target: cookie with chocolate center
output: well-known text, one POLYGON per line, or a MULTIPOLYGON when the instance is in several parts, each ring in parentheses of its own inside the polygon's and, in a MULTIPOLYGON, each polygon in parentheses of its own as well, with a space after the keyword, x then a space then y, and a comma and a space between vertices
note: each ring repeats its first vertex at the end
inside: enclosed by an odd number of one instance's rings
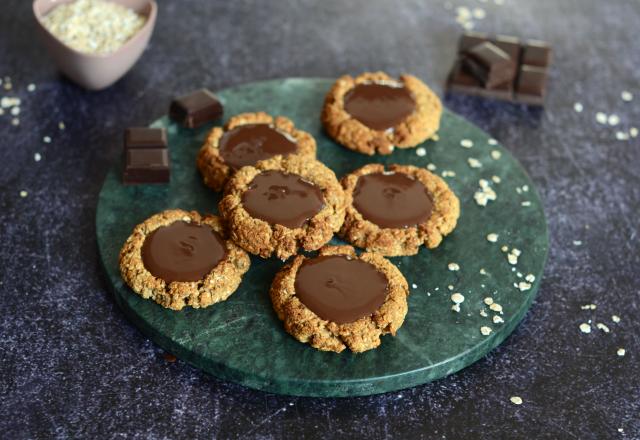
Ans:
POLYGON ((320 350, 340 352, 347 348, 354 352, 361 352, 375 348, 381 344, 381 335, 390 334, 395 335, 402 324, 407 312, 408 285, 402 273, 390 262, 379 254, 367 253, 357 256, 352 246, 328 246, 321 249, 318 257, 310 258, 299 255, 276 275, 270 290, 272 304, 279 318, 284 322, 285 330, 298 340, 320 350))
POLYGON ((315 160, 316 150, 316 143, 314 139, 309 133, 296 129, 292 121, 282 116, 273 117, 263 112, 239 114, 231 118, 224 127, 214 127, 208 135, 198 154, 197 165, 205 184, 216 191, 221 191, 228 178, 236 171, 244 166, 254 166, 258 161, 268 159, 278 155, 300 155, 315 160))
POLYGON ((402 75, 396 79, 382 72, 362 74, 354 78, 348 75, 338 78, 326 96, 322 113, 322 123, 327 133, 337 142, 350 149, 365 154, 390 154, 395 147, 402 148, 414 147, 434 135, 439 127, 442 110, 442 105, 436 94, 419 79, 410 75, 402 75))
POLYGON ((297 155, 279 156, 258 163, 254 166, 246 166, 237 171, 227 184, 219 208, 221 214, 228 223, 232 237, 237 244, 250 253, 266 258, 274 255, 283 260, 297 253, 300 248, 309 251, 318 249, 329 241, 340 228, 344 220, 345 202, 344 192, 332 171, 320 162, 297 155))
POLYGON ((342 178, 342 184, 345 190, 347 202, 345 221, 339 234, 346 241, 356 246, 387 256, 415 255, 423 244, 430 249, 437 247, 445 236, 454 230, 460 211, 459 201, 444 180, 424 169, 413 166, 390 165, 387 170, 382 164, 369 164, 342 178))
POLYGON ((154 215, 137 226, 122 248, 119 259, 121 274, 126 283, 137 293, 143 297, 152 299, 164 307, 179 310, 186 306, 197 308, 206 307, 220 301, 226 300, 237 288, 250 265, 250 260, 248 254, 230 240, 220 218, 212 215, 202 216, 195 211, 169 210, 154 215))

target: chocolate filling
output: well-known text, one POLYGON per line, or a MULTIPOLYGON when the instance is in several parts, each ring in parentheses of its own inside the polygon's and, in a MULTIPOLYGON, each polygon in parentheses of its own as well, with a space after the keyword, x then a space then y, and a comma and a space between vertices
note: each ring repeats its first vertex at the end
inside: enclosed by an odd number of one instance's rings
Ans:
POLYGON ((303 226, 307 221, 323 209, 324 205, 324 198, 321 190, 313 184, 304 180, 298 175, 275 170, 269 170, 258 174, 252 181, 242 197, 242 203, 245 209, 252 217, 261 219, 271 224, 279 224, 292 229, 303 226))
POLYGON ((267 124, 248 124, 238 126, 225 133, 220 140, 220 153, 226 164, 236 169, 249 165, 253 165, 259 161, 267 159, 277 155, 287 155, 293 153, 297 150, 297 144, 282 133, 276 129, 267 124))
POLYGON ((377 173, 359 176, 353 195, 353 205, 357 211, 361 213, 364 218, 383 228, 405 228, 417 225, 429 219, 433 210, 433 199, 423 184, 403 173, 394 173, 377 173))
POLYGON ((160 227, 147 236, 142 247, 142 258, 144 266, 151 274, 168 282, 178 281, 191 282, 202 280, 227 254, 225 243, 216 231, 209 226, 192 224, 182 221, 177 221, 167 226, 160 227))
POLYGON ((406 119, 416 109, 416 103, 410 91, 404 86, 399 87, 378 83, 364 83, 357 85, 344 96, 344 109, 354 118, 366 126, 375 130, 382 131, 394 127, 406 119))
POLYGON ((305 260, 298 270, 294 286, 296 295, 303 304, 322 319, 340 324, 353 322, 364 316, 369 316, 379 309, 384 302, 388 292, 388 279, 371 264, 360 260, 334 255, 305 260))

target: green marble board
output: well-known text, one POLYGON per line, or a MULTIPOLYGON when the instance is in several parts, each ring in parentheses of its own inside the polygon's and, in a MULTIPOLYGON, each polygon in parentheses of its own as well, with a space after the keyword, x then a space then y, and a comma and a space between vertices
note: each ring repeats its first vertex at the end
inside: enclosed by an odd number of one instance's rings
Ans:
POLYGON ((169 185, 121 185, 121 163, 115 164, 106 177, 98 202, 96 221, 99 252, 117 302, 129 319, 159 346, 187 362, 219 378, 269 392, 309 396, 345 396, 368 395, 411 387, 444 377, 470 365, 503 341, 522 319, 534 299, 544 267, 548 245, 547 228, 540 200, 527 174, 510 153, 490 140, 490 136, 458 115, 444 110, 438 142, 425 141, 426 155, 418 156, 416 149, 396 150, 392 155, 369 157, 348 151, 324 136, 319 120, 323 99, 333 80, 295 78, 246 84, 217 92, 225 107, 225 119, 240 112, 263 111, 291 118, 298 127, 311 133, 317 140, 319 158, 340 176, 369 162, 412 164, 424 167, 434 163, 436 173, 454 172, 456 176, 444 177, 461 200, 461 214, 457 229, 435 250, 422 249, 418 255, 391 259, 406 276, 410 286, 409 311, 397 337, 384 336, 380 348, 361 354, 320 352, 289 337, 271 307, 268 291, 273 276, 283 263, 277 259, 263 260, 252 256, 252 266, 237 291, 225 302, 203 309, 168 310, 133 293, 121 280, 118 265, 118 251, 134 226, 156 212, 170 208, 194 209, 203 212, 216 212, 219 195, 204 187, 195 166, 195 156, 210 125, 197 130, 182 129, 164 117, 152 124, 168 128, 173 175, 169 185), (483 208, 473 200, 481 177, 490 181, 498 197, 483 208), (494 313, 482 302, 488 295, 503 307, 502 324, 493 324, 494 313), (510 264, 501 246, 522 250, 516 266, 510 264), (465 297, 459 313, 452 311, 451 293, 460 291, 465 297), (515 288, 529 273, 536 277, 528 291, 515 288), (500 234, 497 243, 490 243, 485 236, 490 233, 500 234), (476 158, 483 166, 472 169, 467 159, 476 158), (473 141, 471 149, 460 146, 463 138, 473 141), (479 329, 485 325, 493 330, 487 337, 479 329), (459 264, 459 271, 448 270, 449 263, 459 264), (496 175, 501 183, 491 182, 496 175))

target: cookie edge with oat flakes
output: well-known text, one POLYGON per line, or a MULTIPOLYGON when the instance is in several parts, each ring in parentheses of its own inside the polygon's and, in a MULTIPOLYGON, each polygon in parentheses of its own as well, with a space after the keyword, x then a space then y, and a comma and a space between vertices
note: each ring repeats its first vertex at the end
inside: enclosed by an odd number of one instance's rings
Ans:
POLYGON ((220 153, 218 145, 223 135, 228 131, 242 125, 253 124, 268 124, 289 135, 296 140, 298 151, 294 153, 314 160, 316 156, 316 142, 312 135, 304 131, 297 129, 291 120, 283 116, 274 117, 264 112, 244 113, 233 116, 223 127, 215 127, 211 129, 198 153, 196 163, 205 184, 207 186, 215 191, 221 191, 229 178, 234 172, 233 168, 226 164, 220 153))
POLYGON ((442 104, 438 96, 423 82, 418 78, 409 74, 400 75, 399 80, 394 78, 383 72, 364 72, 355 78, 349 75, 344 75, 337 80, 326 95, 321 116, 321 120, 325 130, 330 137, 340 144, 349 149, 363 154, 372 155, 376 153, 385 155, 391 153, 395 147, 400 148, 412 148, 423 142, 434 135, 439 128, 442 111, 442 104), (369 82, 401 82, 412 94, 416 103, 416 109, 406 119, 391 130, 379 131, 369 128, 351 116, 344 108, 344 97, 354 86, 369 82))
POLYGON ((421 182, 427 189, 433 200, 433 210, 428 220, 415 226, 404 228, 382 228, 376 224, 364 218, 360 212, 353 206, 353 194, 359 177, 368 174, 384 172, 386 167, 382 164, 373 163, 364 166, 343 177, 341 181, 347 200, 345 220, 339 234, 341 238, 355 246, 387 256, 404 256, 415 255, 422 244, 431 249, 437 247, 445 236, 449 234, 455 229, 460 213, 460 202, 455 194, 443 179, 425 169, 410 165, 401 165, 393 164, 388 166, 386 171, 401 172, 421 182))
POLYGON ((254 166, 243 167, 232 176, 226 186, 223 197, 219 204, 220 215, 227 221, 232 239, 241 247, 250 253, 265 258, 275 255, 283 261, 296 254, 300 247, 307 251, 317 250, 329 241, 342 225, 345 214, 345 199, 343 189, 332 170, 317 160, 310 160, 303 156, 292 155, 284 157, 279 156, 259 162, 254 166), (271 224, 263 220, 252 217, 243 207, 242 196, 248 189, 254 177, 266 170, 276 170, 299 175, 305 180, 312 183, 322 190, 324 201, 324 207, 301 227, 293 229, 277 224, 271 224))
POLYGON ((172 209, 155 214, 136 226, 124 244, 119 255, 119 265, 122 278, 132 290, 145 299, 152 299, 163 307, 179 311, 186 306, 197 308, 203 308, 227 299, 237 288, 250 266, 250 259, 247 253, 230 240, 220 217, 213 215, 202 215, 195 211, 187 211, 179 209, 172 209), (151 274, 144 265, 142 258, 142 248, 145 240, 150 233, 161 227, 169 225, 177 221, 184 221, 208 225, 222 237, 225 243, 227 254, 202 280, 191 282, 176 281, 168 282, 151 274))
POLYGON ((325 246, 319 251, 319 256, 336 255, 344 255, 370 263, 388 279, 388 294, 383 304, 372 315, 363 317, 353 322, 340 324, 322 319, 309 309, 295 295, 295 281, 298 269, 308 257, 297 255, 293 261, 284 267, 276 275, 269 290, 273 307, 279 319, 284 322, 285 331, 302 343, 306 343, 319 350, 339 353, 347 348, 356 353, 362 352, 376 348, 381 344, 381 336, 387 334, 395 335, 403 323, 408 310, 407 297, 409 293, 407 281, 398 268, 381 255, 367 252, 357 257, 353 246, 344 245, 340 246, 325 246))

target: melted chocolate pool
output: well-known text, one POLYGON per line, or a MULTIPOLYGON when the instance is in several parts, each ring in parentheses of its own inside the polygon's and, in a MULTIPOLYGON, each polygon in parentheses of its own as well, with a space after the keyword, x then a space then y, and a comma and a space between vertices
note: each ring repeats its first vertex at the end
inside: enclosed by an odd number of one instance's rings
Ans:
POLYGON ((178 221, 166 226, 160 227, 147 236, 142 247, 142 258, 144 266, 151 274, 168 282, 178 281, 191 282, 203 279, 227 254, 225 243, 216 231, 206 225, 197 225, 182 221, 178 221))
POLYGON ((321 211, 324 206, 324 198, 321 190, 313 184, 302 179, 299 175, 283 173, 282 171, 270 170, 258 174, 250 184, 249 189, 242 195, 242 203, 245 209, 252 217, 261 219, 272 224, 279 224, 292 229, 303 226, 307 221, 321 211))
POLYGON ((353 195, 353 205, 357 211, 361 213, 364 218, 383 228, 404 228, 414 226, 425 221, 430 217, 433 210, 433 199, 422 183, 402 173, 374 173, 359 177, 353 195))
POLYGON ((384 302, 388 292, 388 280, 382 273, 378 272, 374 266, 361 260, 349 259, 344 256, 324 256, 316 258, 305 260, 298 270, 294 286, 296 294, 303 304, 321 318, 336 323, 346 323, 353 322, 365 316, 369 316, 379 309, 384 302))
POLYGON ((394 127, 403 121, 414 111, 416 106, 414 99, 408 88, 376 83, 365 83, 357 85, 344 96, 344 109, 352 116, 366 126, 375 130, 382 131, 394 127))
POLYGON ((297 150, 297 144, 286 136, 281 132, 267 124, 247 124, 238 126, 224 134, 220 140, 220 153, 225 162, 234 169, 238 169, 244 166, 256 164, 258 161, 263 160, 279 155, 287 155, 293 153, 297 150))

